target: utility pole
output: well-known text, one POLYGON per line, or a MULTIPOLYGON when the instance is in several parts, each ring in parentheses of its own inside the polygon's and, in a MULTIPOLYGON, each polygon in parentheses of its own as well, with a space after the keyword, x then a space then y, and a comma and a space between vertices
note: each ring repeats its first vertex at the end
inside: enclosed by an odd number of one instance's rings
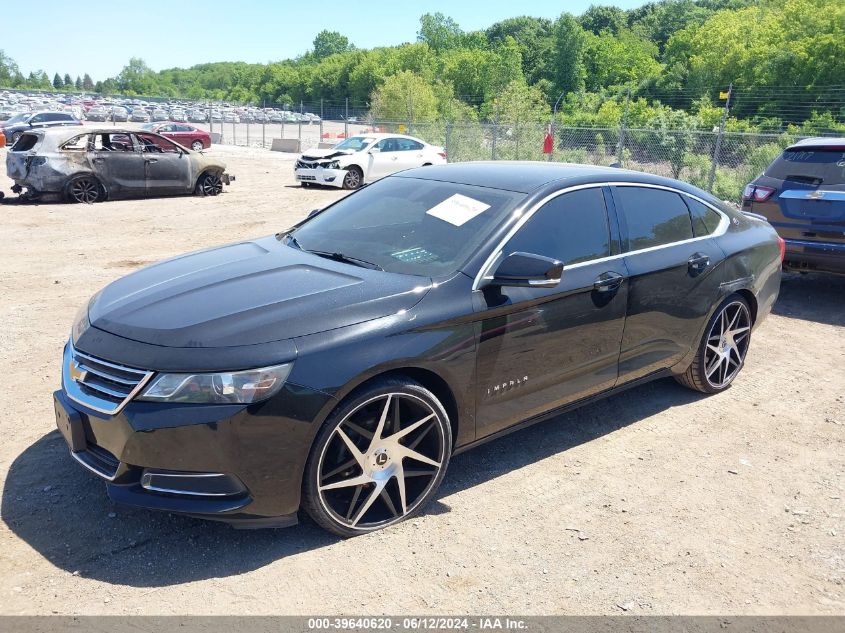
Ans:
POLYGON ((630 98, 630 87, 627 91, 625 105, 619 134, 619 138, 617 150, 617 162, 620 168, 623 166, 623 156, 625 137, 627 125, 627 119, 629 110, 630 98))
POLYGON ((714 184, 716 170, 720 155, 723 134, 729 111, 732 94, 732 82, 727 93, 720 93, 720 98, 725 98, 725 105, 716 140, 711 168, 708 179, 707 192, 712 194, 713 182, 714 184))
POLYGON ((344 129, 344 138, 348 138, 349 132, 348 128, 349 112, 349 101, 348 96, 345 99, 345 106, 344 129))
POLYGON ((552 162, 554 154, 554 149, 556 142, 556 135, 555 131, 556 119, 559 104, 566 92, 565 90, 561 92, 556 101, 553 108, 553 115, 551 123, 550 130, 552 138, 552 151, 549 155, 548 160, 552 162))

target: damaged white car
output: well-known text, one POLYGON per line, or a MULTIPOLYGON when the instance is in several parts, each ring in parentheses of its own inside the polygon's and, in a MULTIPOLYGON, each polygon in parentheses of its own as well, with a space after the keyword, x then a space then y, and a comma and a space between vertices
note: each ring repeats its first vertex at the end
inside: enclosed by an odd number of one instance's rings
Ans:
POLYGON ((374 181, 399 171, 424 166, 446 164, 447 158, 444 148, 428 144, 417 138, 396 134, 374 133, 353 136, 328 149, 311 149, 302 154, 295 164, 295 176, 302 186, 321 185, 356 189, 365 183, 374 181))
POLYGON ((217 195, 235 178, 225 172, 225 165, 201 152, 191 150, 153 132, 118 129, 85 129, 65 127, 24 132, 6 155, 7 175, 15 182, 11 190, 25 199, 33 200, 49 194, 60 194, 66 201, 90 203, 117 198, 188 194, 217 195))

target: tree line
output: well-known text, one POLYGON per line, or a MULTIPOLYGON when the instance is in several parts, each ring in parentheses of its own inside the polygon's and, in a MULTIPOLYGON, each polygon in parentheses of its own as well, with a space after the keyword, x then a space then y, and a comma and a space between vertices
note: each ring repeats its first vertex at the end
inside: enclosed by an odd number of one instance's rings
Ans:
POLYGON ((13 61, 0 52, 0 85, 24 88, 95 91, 104 94, 140 95, 249 103, 343 103, 347 98, 355 105, 368 107, 378 119, 423 121, 444 117, 457 121, 549 120, 555 102, 565 122, 587 126, 618 126, 623 116, 630 125, 652 126, 659 123, 704 129, 719 123, 728 86, 733 86, 728 128, 739 131, 782 130, 788 125, 842 130, 845 75, 845 4, 841 0, 659 0, 627 11, 613 6, 592 6, 579 16, 564 12, 555 20, 526 16, 502 20, 481 31, 465 31, 452 19, 440 13, 422 15, 415 43, 361 50, 340 32, 322 31, 314 38, 313 49, 296 58, 267 64, 223 62, 153 71, 141 59, 133 58, 117 76, 93 83, 87 73, 82 79, 56 75, 51 83, 43 70, 23 76, 13 61))

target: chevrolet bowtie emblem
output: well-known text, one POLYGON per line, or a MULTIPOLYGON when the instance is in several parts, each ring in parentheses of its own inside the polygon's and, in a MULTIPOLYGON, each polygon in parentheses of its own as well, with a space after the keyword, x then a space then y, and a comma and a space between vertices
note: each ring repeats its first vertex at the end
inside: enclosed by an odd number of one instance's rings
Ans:
POLYGON ((69 368, 69 374, 72 379, 77 382, 83 382, 87 376, 87 371, 80 368, 80 367, 76 361, 71 361, 69 368))
POLYGON ((824 197, 824 192, 822 191, 814 190, 809 196, 809 198, 814 199, 820 199, 824 197))

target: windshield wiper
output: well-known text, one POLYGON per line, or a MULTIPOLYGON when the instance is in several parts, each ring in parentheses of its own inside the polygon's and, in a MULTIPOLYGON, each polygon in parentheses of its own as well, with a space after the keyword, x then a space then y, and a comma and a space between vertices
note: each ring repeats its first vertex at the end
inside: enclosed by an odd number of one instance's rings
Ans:
POLYGON ((336 252, 321 251, 305 249, 300 245, 293 233, 288 233, 284 236, 287 237, 287 244, 292 246, 304 252, 310 253, 325 258, 366 268, 383 271, 383 268, 377 264, 364 260, 336 252))
POLYGON ((335 261, 346 263, 375 270, 383 271, 383 268, 377 264, 337 252, 332 252, 302 249, 305 253, 306 252, 335 261))

